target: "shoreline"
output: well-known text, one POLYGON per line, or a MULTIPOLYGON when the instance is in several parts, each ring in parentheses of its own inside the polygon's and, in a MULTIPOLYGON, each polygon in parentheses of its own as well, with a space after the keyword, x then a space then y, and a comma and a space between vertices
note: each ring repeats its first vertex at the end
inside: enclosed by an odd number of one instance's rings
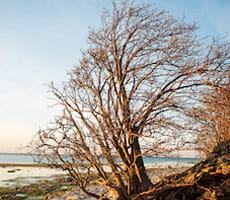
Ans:
MULTIPOLYGON (((78 186, 68 174, 60 170, 52 169, 48 168, 48 165, 44 166, 31 164, 9 164, 0 164, 0 173, 0 192, 1 200, 14 199, 37 200, 41 199, 54 200, 58 200, 65 199, 70 196, 72 200, 82 199, 87 199, 92 200, 85 195, 85 194, 81 192, 78 186), (3 177, 2 170, 7 175, 9 179, 3 177), (16 171, 12 173, 8 171, 13 169, 16 171)), ((189 168, 187 166, 173 167, 164 167, 156 166, 151 168, 147 168, 147 172, 153 183, 158 182, 162 177, 184 171, 189 168)), ((92 183, 90 186, 92 190, 96 190, 100 193, 103 189, 101 186, 92 183)))
POLYGON ((49 168, 47 165, 41 165, 21 164, 1 164, 0 167, 0 187, 15 187, 28 185, 32 183, 36 183, 40 181, 41 180, 47 180, 52 179, 52 177, 60 175, 64 175, 66 174, 64 171, 56 169, 49 168))
MULTIPOLYGON (((8 181, 9 185, 2 186, 0 185, 0 194, 1 200, 15 199, 36 200, 45 200, 43 199, 51 200, 55 200, 72 199, 70 200, 86 199, 91 200, 91 198, 87 197, 80 189, 79 187, 68 174, 61 173, 63 174, 55 174, 38 178, 31 176, 12 179, 8 181), (34 179, 36 181, 30 181, 34 179)), ((185 167, 171 168, 173 167, 153 168, 148 168, 147 172, 153 183, 160 181, 162 177, 184 171, 189 168, 184 166, 185 167)), ((105 189, 99 185, 92 183, 89 188, 93 191, 98 191, 99 194, 102 191, 105 189)), ((37 168, 33 164, 33 167, 26 167, 20 171, 22 171, 26 168, 32 170, 37 168)), ((9 169, 13 167, 7 167, 2 169, 9 169)), ((19 170, 14 173, 20 172, 19 170)))
MULTIPOLYGON (((4 186, 9 187, 7 186, 13 185, 15 179, 15 183, 26 185, 27 179, 28 183, 35 182, 37 181, 35 180, 41 180, 50 179, 50 177, 61 175, 67 175, 67 172, 59 168, 52 168, 47 165, 48 164, 30 163, 0 163, 0 187, 4 186)), ((146 170, 149 171, 157 171, 161 174, 164 171, 170 171, 171 174, 174 171, 178 171, 179 168, 180 172, 182 169, 186 169, 194 165, 195 163, 186 164, 182 163, 178 164, 167 163, 155 164, 151 164, 147 163, 146 166, 146 170)), ((109 166, 105 165, 104 168, 107 172, 110 172, 109 166)))
MULTIPOLYGON (((47 180, 54 179, 51 177, 53 177, 61 175, 68 175, 67 171, 63 171, 62 169, 56 168, 52 168, 45 164, 29 163, 0 163, 0 187, 11 187, 23 185, 24 186, 32 183, 36 183, 41 180, 47 180)), ((184 165, 183 163, 179 164, 158 164, 160 165, 152 164, 146 164, 146 170, 149 172, 154 172, 159 176, 163 176, 176 171, 177 172, 186 169, 190 167, 195 164, 188 164, 184 165)), ((105 165, 104 167, 105 171, 110 172, 109 166, 105 165)), ((154 182, 155 180, 159 178, 154 178, 154 182)))
POLYGON ((11 167, 44 167, 48 168, 50 167, 46 164, 32 163, 0 163, 0 168, 11 167))
MULTIPOLYGON (((162 167, 160 168, 171 167, 181 167, 185 166, 187 167, 195 165, 198 162, 160 162, 159 164, 157 163, 147 163, 145 164, 146 168, 153 168, 158 167, 156 168, 162 167)), ((41 163, 33 163, 27 162, 29 163, 23 162, 5 162, 0 162, 0 168, 9 167, 42 167, 49 168, 51 167, 47 164, 41 163)), ((106 164, 105 165, 106 167, 106 164)))

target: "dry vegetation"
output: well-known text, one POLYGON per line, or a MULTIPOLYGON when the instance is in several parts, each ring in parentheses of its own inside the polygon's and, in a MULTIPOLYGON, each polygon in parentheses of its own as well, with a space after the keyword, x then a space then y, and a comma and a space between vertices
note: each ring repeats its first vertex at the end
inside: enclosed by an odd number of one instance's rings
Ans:
POLYGON ((198 137, 197 141, 199 150, 208 154, 213 151, 214 148, 219 144, 230 140, 230 74, 225 78, 221 78, 219 85, 213 85, 207 93, 203 95, 202 104, 200 108, 195 111, 194 119, 200 123, 198 131, 198 137))

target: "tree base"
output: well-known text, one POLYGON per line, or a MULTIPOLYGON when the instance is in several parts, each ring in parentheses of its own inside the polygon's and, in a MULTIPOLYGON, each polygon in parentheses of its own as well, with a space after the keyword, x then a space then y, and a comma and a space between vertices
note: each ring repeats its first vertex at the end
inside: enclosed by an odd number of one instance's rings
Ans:
POLYGON ((147 193, 140 194, 138 198, 134 198, 137 200, 142 199, 151 200, 149 199, 162 200, 225 200, 230 200, 230 141, 219 145, 215 150, 206 160, 201 162, 197 164, 191 168, 180 174, 172 175, 167 177, 162 181, 154 185, 152 189, 147 193))

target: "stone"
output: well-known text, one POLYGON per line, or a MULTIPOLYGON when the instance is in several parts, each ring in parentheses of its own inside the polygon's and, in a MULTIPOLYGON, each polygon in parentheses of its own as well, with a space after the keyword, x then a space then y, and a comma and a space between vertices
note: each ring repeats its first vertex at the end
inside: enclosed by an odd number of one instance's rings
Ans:
POLYGON ((21 193, 19 193, 15 195, 16 199, 21 200, 26 198, 27 196, 28 195, 21 193))
POLYGON ((15 173, 17 171, 15 170, 9 170, 6 172, 11 173, 15 173))

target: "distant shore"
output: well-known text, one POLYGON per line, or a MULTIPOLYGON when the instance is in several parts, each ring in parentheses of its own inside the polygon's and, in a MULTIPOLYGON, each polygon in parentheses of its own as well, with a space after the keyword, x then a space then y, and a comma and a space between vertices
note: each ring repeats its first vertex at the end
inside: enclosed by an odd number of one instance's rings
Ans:
POLYGON ((0 163, 0 167, 4 167, 2 168, 7 167, 50 167, 46 164, 32 163, 0 163))

